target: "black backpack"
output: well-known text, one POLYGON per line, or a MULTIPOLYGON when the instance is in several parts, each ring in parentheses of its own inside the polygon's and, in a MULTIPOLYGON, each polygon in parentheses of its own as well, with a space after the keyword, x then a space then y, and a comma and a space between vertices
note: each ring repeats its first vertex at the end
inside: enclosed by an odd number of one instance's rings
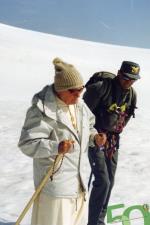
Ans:
POLYGON ((102 71, 101 72, 97 72, 92 75, 92 76, 86 84, 85 86, 87 89, 88 86, 93 84, 99 81, 101 81, 105 79, 113 79, 117 76, 116 75, 110 72, 102 71))
MULTIPOLYGON (((95 84, 94 85, 100 81, 104 81, 108 83, 108 88, 106 92, 104 93, 102 98, 95 109, 95 112, 93 112, 99 119, 100 115, 96 115, 98 114, 98 107, 100 107, 106 114, 106 112, 108 108, 106 108, 105 102, 107 102, 107 99, 110 94, 110 85, 112 88, 112 93, 115 93, 115 88, 113 84, 114 83, 113 80, 116 76, 116 75, 110 72, 104 71, 102 71, 94 73, 88 81, 85 86, 87 90, 91 85, 95 84)), ((130 109, 128 112, 129 119, 131 116, 135 117, 135 113, 134 113, 136 106, 136 93, 132 87, 130 89, 128 100, 128 105, 130 109)), ((103 124, 104 120, 103 113, 102 111, 102 117, 100 123, 101 124, 103 124)))
MULTIPOLYGON (((110 72, 106 71, 99 71, 101 72, 97 72, 92 75, 85 85, 85 86, 88 90, 88 86, 89 86, 96 83, 100 81, 109 80, 109 81, 115 78, 116 76, 116 75, 110 72)), ((135 104, 136 94, 135 90, 131 87, 130 89, 130 93, 129 100, 131 107, 131 114, 134 118, 135 116, 134 112, 135 108, 137 108, 135 104)), ((107 95, 110 93, 105 93, 105 96, 104 94, 103 99, 107 98, 107 95)))

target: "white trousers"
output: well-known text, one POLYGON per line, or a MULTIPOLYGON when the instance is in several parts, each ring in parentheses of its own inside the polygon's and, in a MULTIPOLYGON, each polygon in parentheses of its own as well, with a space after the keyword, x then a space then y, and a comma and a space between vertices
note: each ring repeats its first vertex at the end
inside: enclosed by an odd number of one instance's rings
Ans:
POLYGON ((31 225, 86 225, 87 223, 88 200, 84 201, 84 195, 85 194, 81 193, 78 198, 55 198, 45 194, 41 193, 35 201, 33 206, 32 217, 31 225))

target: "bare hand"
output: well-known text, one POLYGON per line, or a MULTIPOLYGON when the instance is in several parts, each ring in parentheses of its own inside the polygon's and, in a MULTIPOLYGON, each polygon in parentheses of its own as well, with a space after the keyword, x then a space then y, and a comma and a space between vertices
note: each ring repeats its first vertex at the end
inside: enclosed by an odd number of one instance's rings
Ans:
POLYGON ((61 141, 59 144, 58 149, 58 153, 60 154, 64 154, 69 152, 73 146, 74 142, 73 140, 63 140, 65 141, 61 141))
POLYGON ((97 134, 96 134, 94 138, 95 142, 96 145, 100 147, 100 146, 105 145, 107 138, 106 134, 104 133, 99 133, 97 134))

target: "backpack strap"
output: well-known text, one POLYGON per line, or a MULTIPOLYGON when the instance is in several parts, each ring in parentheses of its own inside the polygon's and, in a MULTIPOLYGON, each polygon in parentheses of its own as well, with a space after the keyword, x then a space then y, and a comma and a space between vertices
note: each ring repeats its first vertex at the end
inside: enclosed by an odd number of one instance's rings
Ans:
POLYGON ((135 117, 135 109, 138 107, 136 106, 137 100, 137 96, 135 91, 133 87, 131 87, 130 92, 130 105, 129 116, 133 116, 134 119, 135 117))

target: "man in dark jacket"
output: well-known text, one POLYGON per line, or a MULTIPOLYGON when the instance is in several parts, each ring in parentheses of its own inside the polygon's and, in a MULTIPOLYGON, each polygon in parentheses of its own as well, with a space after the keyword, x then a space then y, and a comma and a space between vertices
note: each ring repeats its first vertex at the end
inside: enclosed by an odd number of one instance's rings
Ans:
POLYGON ((91 147, 89 150, 89 158, 92 170, 94 177, 93 186, 91 192, 89 203, 89 212, 88 225, 105 225, 104 220, 106 215, 107 209, 108 204, 114 182, 118 158, 119 140, 120 134, 132 115, 134 118, 134 110, 136 107, 136 94, 133 88, 131 87, 134 83, 134 82, 140 78, 139 74, 140 68, 138 64, 133 62, 124 61, 121 66, 120 70, 118 72, 117 76, 113 79, 106 78, 99 81, 95 83, 87 85, 87 89, 83 97, 86 103, 91 110, 96 116, 96 122, 95 126, 98 132, 102 132, 106 133, 107 137, 107 142, 104 147, 98 148, 95 152, 91 147))

